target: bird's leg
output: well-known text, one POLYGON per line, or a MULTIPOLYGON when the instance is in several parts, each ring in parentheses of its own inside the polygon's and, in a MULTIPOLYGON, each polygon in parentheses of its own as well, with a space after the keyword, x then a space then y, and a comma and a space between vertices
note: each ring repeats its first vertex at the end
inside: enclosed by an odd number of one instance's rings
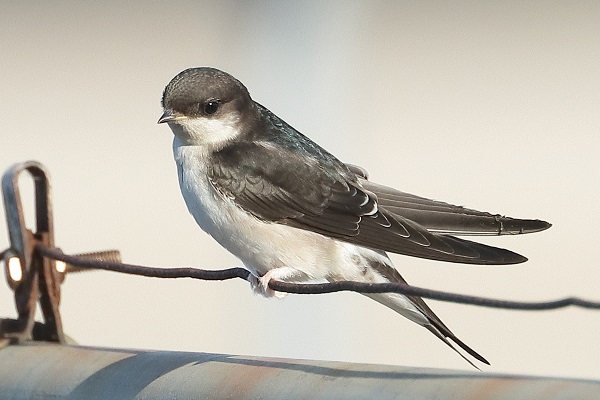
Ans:
POLYGON ((298 274, 298 270, 288 267, 280 267, 270 270, 261 277, 257 277, 251 274, 250 282, 253 290, 256 294, 262 295, 268 298, 272 297, 279 298, 285 297, 288 293, 283 292, 279 292, 269 288, 268 284, 271 279, 283 281, 293 276, 298 274))

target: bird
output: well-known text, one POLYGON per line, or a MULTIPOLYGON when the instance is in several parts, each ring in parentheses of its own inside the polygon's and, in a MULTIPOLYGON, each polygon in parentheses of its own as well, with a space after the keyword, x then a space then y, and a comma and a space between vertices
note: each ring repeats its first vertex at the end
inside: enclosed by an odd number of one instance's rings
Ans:
MULTIPOLYGON (((230 74, 212 67, 194 67, 180 72, 165 87, 161 101, 163 112, 157 123, 167 123, 173 133, 173 151, 181 193, 189 211, 199 226, 222 246, 238 258, 251 273, 252 290, 266 297, 283 297, 282 293, 269 289, 270 279, 294 283, 349 281, 373 283, 406 283, 386 253, 394 253, 434 260, 467 264, 498 265, 522 263, 528 259, 514 252, 457 237, 464 235, 494 235, 531 233, 548 229, 552 224, 536 219, 518 219, 467 208, 410 194, 371 181, 365 168, 341 161, 253 99, 244 85, 230 74)), ((420 297, 389 293, 365 295, 427 329, 477 369, 472 358, 484 364, 490 363, 455 335, 420 297)))

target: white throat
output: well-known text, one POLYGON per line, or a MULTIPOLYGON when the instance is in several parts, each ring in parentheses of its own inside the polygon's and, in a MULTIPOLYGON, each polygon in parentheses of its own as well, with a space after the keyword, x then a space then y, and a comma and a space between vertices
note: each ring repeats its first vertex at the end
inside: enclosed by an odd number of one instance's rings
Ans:
POLYGON ((206 147, 206 150, 211 151, 222 147, 239 135, 240 129, 239 116, 230 114, 220 118, 208 118, 202 117, 181 119, 174 123, 169 123, 170 128, 182 144, 206 147))

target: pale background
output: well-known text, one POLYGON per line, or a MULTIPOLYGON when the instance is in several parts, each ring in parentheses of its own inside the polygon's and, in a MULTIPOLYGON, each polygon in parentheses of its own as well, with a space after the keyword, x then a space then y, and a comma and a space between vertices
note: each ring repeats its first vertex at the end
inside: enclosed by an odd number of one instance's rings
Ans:
MULTIPOLYGON (((0 19, 0 169, 33 158, 48 166, 53 177, 57 244, 68 253, 117 247, 127 262, 158 266, 190 266, 220 269, 240 264, 194 224, 180 196, 171 149, 172 134, 166 125, 157 125, 162 89, 175 74, 190 66, 214 66, 239 77, 257 100, 343 160, 368 167, 372 179, 417 194, 511 216, 546 219, 555 225, 547 232, 521 237, 486 238, 485 243, 508 247, 531 258, 527 264, 502 267, 466 266, 395 256, 396 265, 410 283, 432 288, 511 299, 537 300, 574 295, 600 300, 598 263, 600 111, 600 5, 596 2, 471 2, 467 3, 379 2, 302 2, 202 3, 140 2, 136 4, 59 2, 51 6, 2 1, 0 19)), ((290 296, 280 302, 254 296, 246 282, 168 281, 98 272, 68 276, 63 288, 62 315, 66 332, 82 344, 113 347, 183 350, 464 369, 471 368, 429 332, 358 294, 290 296)), ((600 313, 575 308, 543 312, 510 312, 430 301, 431 306, 456 334, 493 363, 483 371, 600 378, 600 313)), ((0 316, 15 316, 11 295, 6 286, 0 289, 0 316)), ((2 218, 0 248, 8 247, 2 218)))

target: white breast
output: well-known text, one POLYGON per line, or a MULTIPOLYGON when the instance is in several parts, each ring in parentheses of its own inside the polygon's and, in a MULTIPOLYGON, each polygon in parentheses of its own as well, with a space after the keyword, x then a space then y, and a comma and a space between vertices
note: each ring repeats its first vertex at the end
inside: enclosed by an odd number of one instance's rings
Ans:
POLYGON ((311 232, 279 224, 262 221, 238 207, 233 200, 218 192, 209 181, 207 173, 207 157, 200 146, 183 145, 176 137, 173 146, 174 155, 178 170, 180 188, 188 209, 200 227, 238 258, 255 274, 262 275, 271 269, 284 266, 295 268, 303 273, 297 279, 325 279, 328 274, 327 267, 339 256, 336 241, 311 232))

